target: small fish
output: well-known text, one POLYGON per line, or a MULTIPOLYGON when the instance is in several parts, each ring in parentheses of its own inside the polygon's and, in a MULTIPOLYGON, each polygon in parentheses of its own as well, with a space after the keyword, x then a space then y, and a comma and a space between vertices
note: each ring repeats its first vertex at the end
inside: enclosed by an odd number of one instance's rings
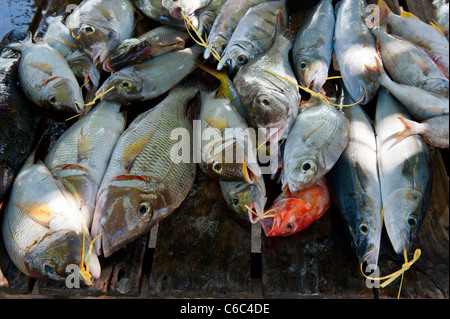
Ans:
POLYGON ((298 113, 298 108, 301 99, 299 89, 295 84, 297 83, 292 67, 289 61, 289 54, 292 47, 293 33, 285 29, 282 23, 277 25, 277 31, 273 45, 265 54, 257 57, 241 67, 233 80, 233 82, 241 98, 244 111, 245 118, 249 126, 255 128, 262 128, 275 131, 271 136, 277 135, 275 139, 270 140, 275 144, 286 137, 296 118, 298 113))
POLYGON ((103 65, 103 69, 108 72, 114 72, 127 66, 141 63, 174 50, 180 50, 185 48, 185 44, 189 37, 188 33, 169 26, 161 26, 149 31, 137 38, 128 39, 124 41, 109 54, 103 65))
MULTIPOLYGON (((250 8, 240 21, 238 25, 222 55, 221 61, 224 61, 230 73, 235 74, 240 67, 254 58, 266 52, 272 46, 275 35, 278 15, 281 13, 285 20, 286 25, 287 11, 285 0, 278 1, 271 1, 258 4, 250 8)), ((220 70, 224 68, 223 64, 219 63, 216 69, 220 70)))
POLYGON ((96 94, 98 96, 107 91, 113 88, 113 90, 102 96, 102 100, 113 101, 120 103, 126 103, 147 100, 157 97, 165 93, 175 86, 196 68, 195 60, 201 55, 202 48, 197 45, 192 47, 177 51, 170 52, 142 63, 126 67, 113 74, 105 81, 96 94))
POLYGON ((301 106, 295 122, 285 142, 283 156, 283 168, 281 177, 282 189, 288 188, 291 193, 310 187, 315 184, 323 177, 324 177, 335 164, 346 147, 349 139, 349 124, 347 119, 344 114, 335 107, 324 103, 323 101, 317 98, 311 98, 308 102, 301 106))
POLYGON ((427 211, 430 202, 433 176, 432 171, 432 163, 428 146, 420 135, 412 135, 399 142, 395 138, 398 132, 402 130, 404 126, 399 117, 410 119, 409 115, 400 103, 385 89, 381 87, 377 101, 375 119, 375 129, 377 138, 378 164, 382 198, 384 223, 393 248, 397 254, 402 254, 405 248, 409 251, 417 236, 421 224, 427 211))
POLYGON ((446 115, 449 114, 449 99, 441 95, 413 86, 396 83, 389 77, 381 64, 377 63, 376 69, 379 73, 379 81, 382 86, 389 90, 392 95, 402 103, 402 104, 416 120, 423 121, 436 116, 446 115))
POLYGON ((379 0, 378 5, 380 8, 381 16, 387 15, 387 24, 392 32, 419 46, 425 50, 440 68, 447 78, 449 77, 449 42, 443 34, 435 27, 421 20, 412 14, 406 11, 404 11, 399 15, 394 14, 383 0, 379 0))
POLYGON ((11 186, 16 175, 20 169, 22 164, 31 152, 39 120, 42 114, 39 108, 34 105, 30 100, 26 98, 19 84, 18 65, 18 60, 15 58, 9 58, 5 59, 0 57, 0 126, 2 129, 0 131, 0 203, 11 186))
POLYGON ((66 19, 66 24, 70 31, 76 43, 88 53, 93 60, 94 64, 103 63, 110 52, 123 41, 131 37, 134 27, 135 22, 134 15, 134 8, 129 0, 83 0, 66 19))
POLYGON ((219 89, 211 91, 201 90, 200 94, 201 100, 201 107, 199 119, 201 120, 201 141, 197 144, 201 145, 202 155, 202 160, 199 165, 203 172, 221 180, 246 182, 252 184, 261 174, 256 155, 256 149, 247 125, 244 119, 237 109, 233 104, 233 99, 224 93, 227 88, 223 87, 224 83, 230 82, 224 73, 212 72, 215 76, 224 78, 219 89))
POLYGON ((421 49, 410 42, 400 37, 386 33, 386 25, 381 23, 379 27, 375 27, 369 28, 377 39, 377 46, 381 56, 385 70, 395 82, 402 84, 419 87, 425 90, 433 92, 444 96, 448 98, 449 94, 449 81, 426 52, 421 49))
POLYGON ((264 180, 261 176, 256 183, 252 184, 244 182, 239 182, 219 181, 222 194, 229 208, 235 213, 238 218, 249 221, 254 224, 259 219, 263 218, 264 214, 264 210, 267 200, 266 190, 264 180))
POLYGON ((70 190, 74 191, 76 197, 80 198, 81 212, 88 228, 90 228, 93 216, 97 191, 117 140, 125 128, 125 116, 120 110, 120 105, 113 102, 101 102, 88 113, 71 126, 57 141, 50 149, 44 161, 44 163, 55 177, 62 181, 70 190))
MULTIPOLYGON (((237 0, 227 0, 223 5, 212 26, 208 38, 208 46, 214 50, 220 56, 221 56, 227 45, 239 22, 248 10, 250 8, 258 4, 270 0, 249 0, 245 1, 237 0)), ((206 48, 204 54, 204 59, 209 59, 211 52, 209 48, 206 48)))
POLYGON ((69 274, 66 270, 69 265, 81 266, 89 264, 90 275, 95 278, 99 278, 101 270, 99 260, 93 252, 88 256, 89 247, 91 239, 82 219, 77 203, 73 197, 60 182, 56 180, 41 162, 34 163, 34 153, 32 153, 23 166, 12 186, 11 194, 2 224, 2 229, 4 244, 10 258, 20 271, 33 278, 64 281, 69 274), (81 255, 82 248, 86 252, 82 260, 81 255))
POLYGON ((184 21, 173 17, 170 13, 162 4, 162 0, 138 0, 137 3, 138 8, 148 17, 163 24, 168 25, 179 28, 184 28, 184 21))
MULTIPOLYGON (((349 121, 350 132, 348 146, 327 176, 333 201, 343 217, 352 239, 352 244, 360 264, 377 265, 379 256, 382 230, 382 206, 380 184, 378 176, 377 157, 377 147, 374 129, 370 120, 359 105, 342 108, 349 121)), ((345 91, 343 97, 343 104, 352 104, 353 102, 345 91)))
POLYGON ((133 240, 142 236, 152 227, 175 210, 182 202, 188 194, 194 182, 196 171, 196 165, 193 161, 192 134, 192 126, 186 114, 190 100, 194 98, 198 91, 197 87, 185 87, 180 84, 169 92, 168 96, 156 106, 138 116, 129 126, 120 137, 116 145, 98 191, 95 211, 91 232, 94 237, 103 232, 101 246, 99 241, 94 242, 94 248, 98 256, 103 250, 103 254, 106 258, 133 240), (187 140, 176 142, 178 135, 173 132, 188 136, 187 140))
POLYGON ((194 15, 196 11, 208 5, 212 0, 174 0, 176 1, 170 0, 162 0, 161 2, 163 7, 167 9, 172 17, 181 21, 182 17, 181 13, 182 11, 188 18, 194 15))
POLYGON ((399 120, 405 125, 405 129, 397 134, 397 140, 400 141, 412 135, 416 135, 417 134, 421 135, 428 144, 435 147, 449 149, 449 115, 444 115, 430 118, 422 123, 400 117, 399 116, 399 120))
POLYGON ((376 95, 380 85, 377 79, 378 75, 374 69, 379 58, 376 48, 376 43, 375 39, 361 17, 365 14, 366 2, 363 0, 343 0, 337 9, 335 30, 334 51, 346 89, 354 101, 358 102, 362 105, 368 104, 376 95))
POLYGON ((10 44, 9 47, 22 53, 19 64, 19 77, 22 88, 27 97, 37 105, 45 108, 68 112, 75 112, 80 113, 83 108, 75 102, 83 102, 83 97, 79 84, 67 62, 61 54, 43 41, 33 43, 32 38, 32 34, 28 33, 24 41, 18 43, 10 44))
POLYGON ((309 226, 315 221, 319 219, 329 208, 331 204, 331 197, 326 180, 321 178, 316 184, 309 188, 292 193, 288 190, 287 192, 282 194, 276 199, 274 203, 266 213, 265 218, 259 220, 266 236, 268 237, 277 236, 290 236, 301 231, 309 226), (266 215, 273 211, 273 215, 266 215))
POLYGON ((316 92, 322 87, 326 80, 331 62, 333 47, 333 42, 335 22, 335 15, 333 5, 331 0, 321 0, 318 5, 309 12, 305 20, 299 29, 295 39, 292 52, 294 68, 299 83, 304 87, 309 88, 316 92))
POLYGON ((80 85, 84 85, 90 91, 98 89, 100 78, 100 73, 90 57, 83 51, 79 49, 72 37, 69 30, 62 21, 63 17, 61 15, 56 17, 47 17, 46 20, 48 27, 44 35, 43 40, 47 42, 52 47, 55 49, 65 58, 77 79, 80 85))

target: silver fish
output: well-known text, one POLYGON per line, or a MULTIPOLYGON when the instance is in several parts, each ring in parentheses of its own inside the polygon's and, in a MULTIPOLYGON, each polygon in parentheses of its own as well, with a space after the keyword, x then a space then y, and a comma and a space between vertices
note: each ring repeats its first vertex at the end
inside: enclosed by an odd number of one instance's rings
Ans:
POLYGON ((39 106, 50 109, 69 112, 81 112, 83 108, 77 104, 83 102, 82 92, 77 80, 74 75, 67 62, 61 54, 50 46, 43 40, 36 43, 32 43, 32 36, 29 32, 23 42, 8 45, 11 48, 21 52, 21 57, 19 65, 19 77, 22 88, 29 99, 39 106))
POLYGON ((24 164, 13 185, 11 194, 3 221, 2 230, 5 247, 11 259, 21 272, 33 278, 57 280, 62 281, 67 277, 66 266, 73 265, 88 264, 89 257, 89 272, 95 278, 99 278, 101 270, 99 260, 93 252, 88 257, 88 252, 91 239, 82 219, 77 203, 73 197, 60 182, 56 180, 41 162, 34 163, 34 152, 24 164), (84 259, 81 259, 83 236, 85 236, 84 259))
POLYGON ((66 24, 76 42, 90 55, 93 60, 94 64, 103 63, 110 51, 126 39, 131 37, 134 27, 135 22, 134 17, 134 10, 133 6, 129 0, 83 0, 66 19, 66 24))
POLYGON ((98 192, 93 223, 91 230, 93 237, 103 232, 101 248, 99 240, 94 243, 94 248, 97 254, 103 253, 106 258, 128 243, 149 231, 151 227, 170 214, 179 206, 188 194, 193 184, 196 171, 196 165, 192 159, 192 125, 188 120, 186 113, 190 100, 197 94, 198 89, 194 87, 186 87, 179 85, 170 91, 167 97, 155 107, 137 117, 129 126, 120 137, 112 155, 98 192), (188 141, 174 142, 179 139, 177 133, 187 137, 188 141))
POLYGON ((333 47, 333 41, 335 22, 335 17, 333 5, 331 0, 321 0, 318 5, 309 12, 305 20, 299 29, 295 39, 292 52, 294 69, 299 83, 303 86, 311 89, 316 92, 322 87, 326 80, 331 62, 333 47))
POLYGON ((102 96, 102 100, 114 101, 121 103, 125 103, 152 99, 165 93, 175 86, 196 68, 195 60, 199 57, 203 49, 197 45, 196 46, 177 51, 170 52, 155 58, 139 64, 126 67, 113 74, 105 81, 96 94, 97 96, 113 88, 113 90, 102 96))
POLYGON ((243 182, 239 182, 219 181, 222 194, 229 208, 235 213, 238 218, 250 221, 253 224, 264 217, 264 210, 267 198, 264 180, 262 176, 257 183, 251 184, 243 182))
MULTIPOLYGON (((381 213, 382 205, 377 163, 377 147, 374 129, 368 117, 359 105, 344 107, 343 111, 348 119, 350 132, 348 146, 327 176, 330 184, 333 201, 343 215, 353 240, 353 244, 360 263, 366 263, 370 265, 377 265, 380 249, 380 242, 382 230, 382 218, 381 213)), ((343 104, 352 104, 353 102, 348 96, 348 94, 344 94, 343 104)))
POLYGON ((428 144, 440 148, 449 148, 449 115, 444 115, 442 116, 432 117, 427 120, 420 123, 400 117, 399 116, 399 120, 405 125, 405 129, 397 134, 397 139, 402 140, 407 137, 413 135, 417 134, 421 135, 428 144))
POLYGON ((71 126, 56 142, 49 151, 44 161, 44 163, 55 177, 62 181, 80 200, 82 214, 88 228, 90 228, 93 216, 97 191, 117 140, 125 128, 125 116, 120 110, 120 105, 113 102, 101 102, 92 110, 71 126))
POLYGON ((334 107, 324 103, 323 101, 317 98, 311 98, 308 102, 301 106, 295 122, 286 139, 284 148, 283 159, 283 167, 281 179, 283 190, 288 186, 291 193, 310 187, 316 183, 327 174, 337 161, 347 145, 349 137, 349 124, 345 115, 334 107))
POLYGON ((361 17, 365 14, 366 2, 363 0, 343 0, 337 9, 335 31, 334 50, 339 67, 346 89, 354 101, 358 102, 362 105, 369 103, 375 96, 379 88, 378 75, 374 68, 379 60, 375 39, 361 17))
POLYGON ((428 146, 420 135, 410 136, 399 142, 395 138, 397 133, 402 130, 403 124, 397 117, 410 118, 406 111, 398 101, 393 98, 386 89, 380 88, 376 109, 375 125, 377 140, 379 176, 382 196, 384 223, 392 245, 397 254, 401 254, 405 248, 409 250, 413 244, 426 213, 430 202, 432 182, 432 164, 428 146))
MULTIPOLYGON (((235 31, 231 37, 228 44, 223 53, 221 59, 226 65, 230 73, 235 74, 240 67, 254 58, 266 52, 272 46, 274 39, 276 30, 277 16, 281 13, 285 20, 285 24, 287 24, 287 9, 285 0, 271 1, 258 4, 250 8, 242 18, 237 26, 235 31)), ((217 67, 218 70, 223 69, 224 65, 220 62, 217 67)))
POLYGON ((163 24, 172 26, 180 28, 184 28, 184 21, 178 19, 173 17, 170 13, 162 4, 162 0, 138 0, 137 5, 140 10, 148 17, 163 24))

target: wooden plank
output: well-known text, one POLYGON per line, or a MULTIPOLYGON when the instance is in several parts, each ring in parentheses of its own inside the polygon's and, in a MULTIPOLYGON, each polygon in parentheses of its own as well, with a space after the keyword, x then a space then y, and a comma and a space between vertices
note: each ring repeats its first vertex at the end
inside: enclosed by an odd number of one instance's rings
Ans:
POLYGON ((407 11, 415 15, 421 19, 422 20, 427 22, 430 21, 433 16, 434 9, 433 8, 430 0, 406 0, 407 8, 403 8, 407 11))
POLYGON ((244 224, 232 218, 223 199, 218 182, 210 179, 203 173, 199 172, 194 185, 188 196, 181 206, 170 216, 159 223, 159 229, 149 283, 149 294, 160 298, 173 297, 195 297, 232 298, 246 296, 250 296, 251 244, 251 237, 250 223, 244 224))
MULTIPOLYGON (((433 168, 434 166, 432 197, 429 209, 419 232, 417 240, 408 257, 409 261, 412 259, 412 255, 416 248, 421 249, 421 256, 415 264, 405 273, 400 298, 422 298, 427 299, 444 298, 449 299, 449 182, 444 163, 438 150, 434 150, 433 155, 433 168)), ((380 256, 380 276, 391 274, 401 268, 404 261, 403 256, 396 255, 391 246, 386 234, 384 234, 380 256)), ((379 289, 380 298, 396 298, 398 293, 400 282, 400 278, 384 289, 379 289)))
MULTIPOLYGON (((2 241, 0 241, 0 269, 3 274, 7 284, 0 287, 0 296, 3 294, 30 294, 32 290, 35 280, 30 278, 21 272, 13 263, 10 259, 7 253, 2 241)), ((0 239, 1 237, 1 231, 0 233, 0 239)))

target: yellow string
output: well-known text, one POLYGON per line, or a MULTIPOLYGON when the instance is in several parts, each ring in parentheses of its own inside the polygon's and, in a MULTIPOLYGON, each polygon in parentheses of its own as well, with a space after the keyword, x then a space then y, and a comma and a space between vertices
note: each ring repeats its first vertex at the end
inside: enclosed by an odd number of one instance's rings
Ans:
POLYGON ((263 70, 282 79, 300 88, 308 93, 313 96, 320 99, 324 104, 340 107, 350 107, 358 104, 364 100, 365 96, 365 91, 362 97, 359 101, 352 104, 346 105, 341 105, 335 104, 331 102, 325 97, 320 94, 313 91, 307 88, 303 87, 298 84, 267 69, 263 70))
POLYGON ((417 249, 415 250, 413 259, 410 261, 408 261, 406 246, 403 251, 405 263, 402 266, 402 268, 395 272, 389 275, 382 277, 376 278, 365 275, 363 271, 362 264, 360 265, 361 271, 364 277, 368 278, 366 279, 374 280, 378 281, 385 280, 384 282, 380 284, 380 288, 384 288, 391 283, 401 275, 402 277, 400 284, 399 291, 397 297, 399 300, 404 276, 404 272, 408 270, 411 266, 413 264, 419 259, 421 254, 421 250, 417 249))
POLYGON ((106 91, 101 93, 97 96, 90 102, 86 104, 85 104, 75 101, 76 104, 80 105, 85 107, 82 112, 71 117, 65 120, 68 121, 80 116, 87 110, 86 107, 91 106, 96 104, 97 100, 108 93, 116 87, 114 86, 111 87, 111 88, 106 91))
POLYGON ((326 80, 330 80, 335 79, 346 78, 342 76, 332 76, 334 77, 330 77, 326 78, 326 80))
POLYGON ((258 217, 258 221, 260 219, 259 215, 252 209, 247 205, 245 205, 246 208, 251 211, 254 215, 258 217))
POLYGON ((189 18, 185 16, 185 14, 181 11, 185 25, 185 27, 191 38, 199 45, 205 48, 208 48, 215 59, 220 62, 223 66, 227 66, 226 65, 225 63, 221 61, 221 57, 220 54, 207 44, 207 38, 205 35, 205 41, 198 32, 198 30, 194 27, 189 18), (189 30, 190 29, 192 29, 198 38, 200 40, 198 40, 193 36, 189 30))
POLYGON ((92 285, 91 275, 89 271, 90 258, 92 251, 94 242, 104 233, 101 233, 94 238, 91 242, 89 248, 87 257, 86 268, 84 266, 84 257, 85 237, 85 231, 83 226, 83 242, 82 246, 81 255, 80 270, 80 274, 87 285, 92 285))

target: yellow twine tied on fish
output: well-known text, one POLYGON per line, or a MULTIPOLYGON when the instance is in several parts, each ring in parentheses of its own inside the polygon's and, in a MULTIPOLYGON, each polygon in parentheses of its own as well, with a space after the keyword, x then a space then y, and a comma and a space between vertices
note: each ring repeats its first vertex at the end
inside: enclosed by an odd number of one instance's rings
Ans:
POLYGON ((225 63, 221 61, 221 57, 219 53, 211 47, 209 46, 207 42, 208 40, 206 34, 204 40, 198 31, 187 16, 181 11, 185 25, 185 27, 191 38, 199 45, 210 50, 212 56, 224 66, 226 66, 226 64, 225 63), (192 29, 198 38, 198 39, 195 38, 190 31, 190 29, 192 29))
POLYGON ((89 286, 93 284, 91 279, 92 275, 90 274, 89 269, 90 258, 92 251, 94 242, 104 233, 101 233, 98 235, 91 241, 88 252, 86 264, 86 268, 85 265, 84 261, 85 235, 85 224, 83 220, 83 235, 82 242, 81 255, 81 259, 79 268, 80 274, 87 286, 88 285, 89 286))
POLYGON ((376 278, 368 276, 363 272, 363 264, 361 263, 360 267, 362 275, 368 279, 378 281, 385 280, 384 282, 380 284, 380 288, 385 288, 387 286, 391 283, 401 275, 401 280, 397 297, 399 300, 401 291, 404 275, 405 272, 410 269, 411 265, 412 265, 419 259, 421 255, 421 251, 420 249, 416 249, 412 260, 408 261, 407 252, 406 248, 405 246, 403 251, 404 255, 404 259, 405 261, 401 269, 389 275, 382 277, 376 278))
MULTIPOLYGON (((310 95, 320 99, 325 104, 334 106, 339 107, 349 107, 354 106, 360 103, 364 100, 365 96, 365 91, 362 97, 359 101, 352 104, 347 105, 343 105, 335 104, 329 101, 328 98, 320 94, 315 92, 309 88, 303 87, 296 83, 290 80, 267 69, 263 70, 282 79, 288 82, 289 83, 294 85, 300 88, 310 94, 310 95)), ((327 79, 331 79, 336 78, 342 78, 340 77, 331 77, 327 79)))
POLYGON ((111 88, 104 92, 103 92, 96 96, 94 98, 92 101, 86 104, 76 101, 74 102, 77 104, 85 107, 82 112, 71 117, 65 120, 68 121, 69 121, 80 116, 86 112, 88 107, 96 104, 98 100, 99 99, 114 89, 115 89, 115 86, 112 86, 111 88))

